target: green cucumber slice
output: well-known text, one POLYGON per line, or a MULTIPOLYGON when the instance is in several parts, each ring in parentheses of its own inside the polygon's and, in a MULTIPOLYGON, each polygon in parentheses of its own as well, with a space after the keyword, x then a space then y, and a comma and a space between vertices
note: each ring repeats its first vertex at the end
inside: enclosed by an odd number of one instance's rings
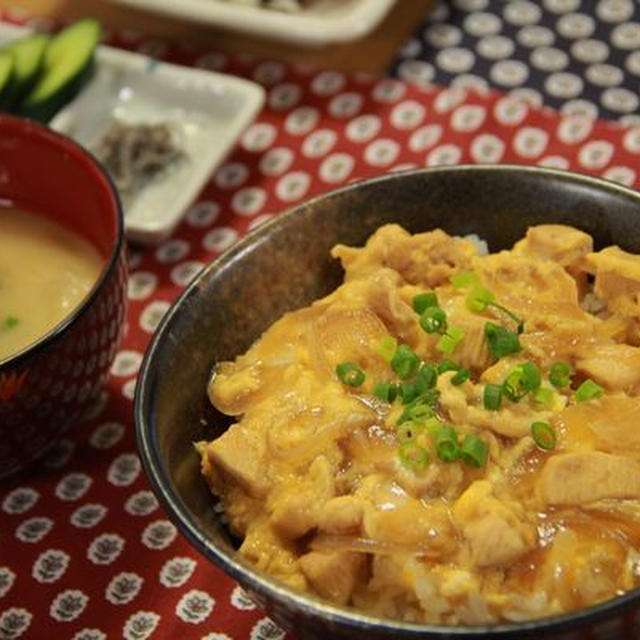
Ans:
POLYGON ((15 84, 14 89, 14 99, 18 99, 28 91, 33 85, 41 69, 43 62, 45 51, 49 38, 46 34, 34 34, 11 42, 3 47, 0 52, 6 52, 12 55, 14 63, 13 78, 15 84))
POLYGON ((14 94, 13 73, 14 62, 13 57, 10 53, 6 52, 0 51, 0 110, 5 110, 9 105, 14 94))
POLYGON ((77 94, 92 70, 93 55, 100 38, 100 26, 97 21, 90 19, 82 19, 70 25, 49 40, 44 53, 43 70, 34 87, 20 105, 20 113, 47 123, 54 114, 77 94))

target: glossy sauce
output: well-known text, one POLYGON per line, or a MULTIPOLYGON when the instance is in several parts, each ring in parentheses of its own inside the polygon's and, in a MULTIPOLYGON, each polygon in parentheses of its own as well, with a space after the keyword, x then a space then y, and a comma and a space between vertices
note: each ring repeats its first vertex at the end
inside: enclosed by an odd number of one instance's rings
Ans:
POLYGON ((87 295, 98 278, 104 261, 95 248, 78 236, 41 216, 10 206, 0 206, 0 361, 24 349, 42 337, 67 317, 87 295))

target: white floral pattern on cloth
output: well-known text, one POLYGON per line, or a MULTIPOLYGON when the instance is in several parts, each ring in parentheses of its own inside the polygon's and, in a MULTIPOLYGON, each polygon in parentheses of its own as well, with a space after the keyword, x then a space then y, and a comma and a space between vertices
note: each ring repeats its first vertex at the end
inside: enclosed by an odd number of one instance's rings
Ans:
MULTIPOLYGON (((270 101, 188 211, 184 222, 162 246, 130 253, 128 332, 105 390, 84 427, 68 435, 46 456, 42 470, 0 486, 0 638, 143 639, 176 637, 191 640, 293 640, 241 588, 193 550, 167 518, 145 479, 136 451, 131 399, 142 357, 151 334, 169 306, 202 266, 230 247, 250 229, 306 198, 356 179, 409 167, 464 162, 511 162, 569 168, 607 178, 629 186, 638 186, 640 151, 640 122, 627 121, 627 130, 593 120, 591 107, 575 100, 563 115, 541 108, 541 98, 522 87, 507 94, 487 90, 486 83, 464 72, 449 89, 410 86, 396 79, 354 78, 342 73, 292 69, 280 63, 225 56, 214 52, 156 43, 144 49, 171 59, 260 80, 271 92, 270 101)), ((468 31, 481 39, 500 35, 498 20, 485 10, 491 0, 455 0, 453 4, 468 13, 464 26, 430 29, 429 41, 449 47, 463 46, 468 31)), ((529 46, 556 47, 528 4, 520 18, 519 38, 529 46)), ((536 58, 536 64, 553 66, 553 73, 564 73, 562 54, 546 50, 536 58)), ((113 43, 135 49, 142 45, 139 36, 129 31, 114 38, 113 43)), ((604 0, 598 10, 612 19, 623 10, 604 0)), ((544 0, 544 11, 567 5, 570 0, 544 0)), ((484 42, 488 52, 505 49, 505 43, 495 39, 484 42)), ((614 81, 606 69, 598 68, 591 75, 607 83, 614 81)), ((616 38, 630 44, 635 33, 622 30, 616 38)), ((433 69, 417 67, 415 73, 433 77, 433 69)), ((591 47, 592 64, 606 63, 591 47)), ((589 28, 579 21, 568 29, 589 28)), ((635 55, 629 65, 640 64, 635 55)), ((457 65, 445 56, 446 65, 457 65)))
POLYGON ((162 585, 168 588, 178 588, 183 586, 189 579, 192 575, 196 567, 196 561, 189 557, 174 557, 166 562, 163 566, 159 574, 159 580, 162 585))
POLYGON ((70 589, 60 593, 55 597, 50 606, 49 612, 51 617, 59 622, 66 622, 73 621, 81 615, 89 601, 89 596, 83 591, 76 589, 70 589))
POLYGON ((79 507, 71 514, 70 519, 71 524, 77 527, 86 528, 90 528, 96 526, 106 515, 108 511, 107 507, 101 504, 88 503, 79 507))
POLYGON ((0 615, 0 633, 4 639, 11 640, 22 637, 30 627, 33 615, 30 611, 20 607, 12 607, 1 612, 0 615))
POLYGON ((2 504, 2 508, 6 513, 13 514, 20 514, 26 512, 34 506, 40 497, 38 492, 29 487, 19 487, 6 494, 2 504))
POLYGON ((37 581, 41 583, 51 583, 55 582, 61 578, 67 569, 70 561, 70 555, 64 551, 56 549, 48 549, 38 557, 32 568, 32 577, 37 581))
POLYGON ((546 0, 542 2, 491 0, 475 3, 441 0, 402 48, 390 71, 392 75, 423 86, 434 83, 444 85, 460 81, 462 75, 466 85, 490 83, 502 91, 518 91, 526 87, 542 103, 572 114, 577 107, 595 116, 623 120, 631 114, 640 115, 638 88, 640 84, 640 3, 634 0, 546 0))
POLYGON ((105 597, 110 603, 117 605, 122 605, 127 604, 133 600, 139 593, 145 579, 136 573, 124 572, 113 577, 106 588, 105 597))

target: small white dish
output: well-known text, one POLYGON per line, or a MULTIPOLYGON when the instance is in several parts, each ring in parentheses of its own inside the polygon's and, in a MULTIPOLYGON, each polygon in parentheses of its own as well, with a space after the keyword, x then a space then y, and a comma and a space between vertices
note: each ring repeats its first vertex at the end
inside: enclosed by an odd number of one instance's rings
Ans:
POLYGON ((135 8, 178 17, 306 47, 314 47, 357 39, 371 32, 387 14, 396 0, 311 0, 298 12, 286 12, 223 0, 111 0, 135 8))
MULTIPOLYGON (((160 62, 142 55, 100 45, 97 52, 95 72, 78 96, 55 116, 49 125, 54 129, 71 137, 90 151, 115 120, 135 124, 164 122, 179 132, 183 158, 149 181, 130 201, 125 209, 125 226, 129 240, 153 245, 166 238, 174 229, 213 171, 224 159, 241 133, 253 119, 263 104, 265 97, 264 89, 253 82, 227 75, 160 62)), ((0 22, 0 43, 24 35, 27 30, 0 22)))

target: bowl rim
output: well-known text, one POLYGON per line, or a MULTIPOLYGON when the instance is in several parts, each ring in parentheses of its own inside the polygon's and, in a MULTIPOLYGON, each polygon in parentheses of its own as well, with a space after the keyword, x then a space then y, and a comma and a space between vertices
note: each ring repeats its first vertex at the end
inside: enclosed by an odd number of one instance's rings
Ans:
POLYGON ((69 137, 53 130, 35 121, 6 114, 0 114, 0 130, 7 130, 30 135, 36 135, 45 141, 57 146, 60 150, 94 171, 94 176, 112 200, 109 204, 115 215, 115 236, 109 255, 91 289, 79 304, 59 322, 34 342, 0 360, 0 372, 22 366, 30 358, 46 348, 68 330, 97 298, 117 266, 124 243, 124 213, 118 192, 113 181, 104 166, 85 149, 69 137))
POLYGON ((250 248, 272 229, 287 224, 287 220, 320 201, 340 196, 346 192, 393 180, 399 177, 429 174, 510 172, 550 178, 607 191, 636 201, 640 213, 640 192, 610 180, 566 170, 528 165, 506 164, 467 164, 463 165, 429 167, 384 174, 348 184, 336 189, 327 191, 283 211, 275 217, 247 233, 241 240, 206 265, 173 302, 153 334, 142 361, 134 398, 134 412, 137 444, 144 470, 155 494, 181 533, 197 551, 236 581, 259 596, 286 608, 325 621, 328 629, 337 623, 353 631, 374 631, 388 634, 403 633, 407 637, 457 638, 465 639, 488 635, 498 638, 530 636, 543 632, 560 632, 593 623, 622 613, 640 600, 640 586, 597 604, 566 613, 518 622, 471 626, 421 624, 368 615, 349 608, 331 604, 311 594, 290 588, 261 571, 252 568, 218 547, 208 538, 178 493, 172 489, 172 481, 163 464, 150 410, 151 394, 149 382, 157 352, 161 350, 165 334, 187 299, 198 292, 202 280, 210 277, 250 248))

